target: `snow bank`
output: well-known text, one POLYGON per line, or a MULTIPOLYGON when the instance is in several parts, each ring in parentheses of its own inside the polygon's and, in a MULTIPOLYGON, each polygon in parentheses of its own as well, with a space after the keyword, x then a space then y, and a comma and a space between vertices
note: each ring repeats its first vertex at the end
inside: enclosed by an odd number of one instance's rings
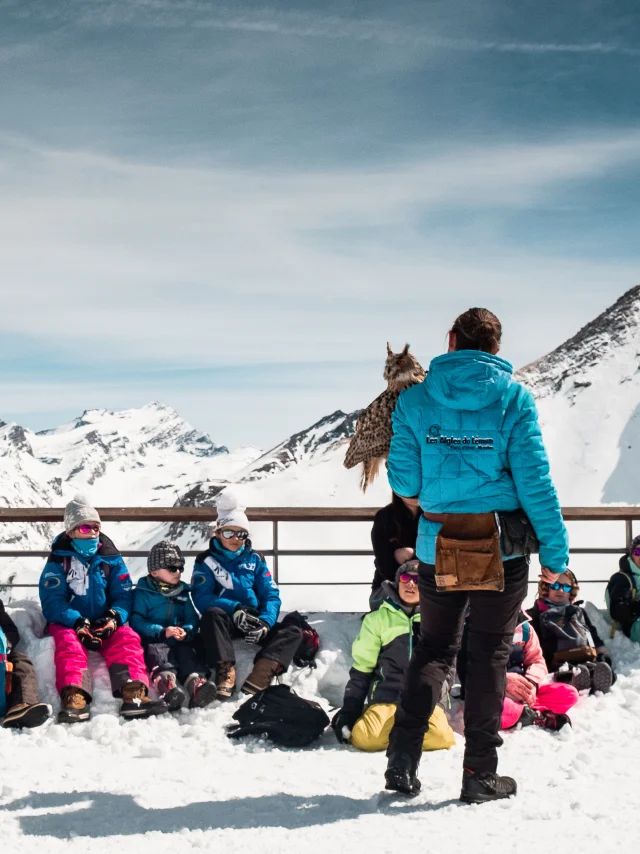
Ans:
MULTIPOLYGON (((85 854, 93 839, 109 837, 108 847, 125 846, 139 852, 181 852, 231 850, 235 852, 390 852, 423 850, 436 852, 473 851, 479 854, 569 846, 573 852, 602 852, 638 840, 637 809, 640 805, 640 649, 619 634, 610 644, 620 677, 610 696, 583 697, 572 715, 575 729, 555 735, 531 728, 505 736, 500 769, 517 777, 521 792, 514 801, 479 807, 462 806, 455 798, 459 795, 462 738, 451 751, 424 756, 421 769, 423 793, 411 801, 381 791, 385 760, 382 754, 367 755, 337 744, 330 730, 314 748, 299 751, 279 749, 253 739, 233 744, 223 732, 240 700, 152 720, 123 723, 118 717, 102 661, 95 655, 95 699, 91 721, 71 727, 49 723, 40 729, 22 733, 0 730, 0 809, 3 849, 42 854, 85 854)), ((291 670, 286 679, 304 696, 319 699, 327 710, 340 702, 350 662, 349 648, 361 622, 358 615, 317 614, 310 617, 324 641, 316 670, 291 670)), ((23 602, 9 609, 22 632, 24 647, 35 662, 44 698, 58 708, 54 685, 52 640, 43 636, 43 618, 33 602, 23 602)), ((250 651, 240 647, 240 679, 250 666, 250 651)), ((590 610, 605 637, 609 630, 601 614, 590 610)))

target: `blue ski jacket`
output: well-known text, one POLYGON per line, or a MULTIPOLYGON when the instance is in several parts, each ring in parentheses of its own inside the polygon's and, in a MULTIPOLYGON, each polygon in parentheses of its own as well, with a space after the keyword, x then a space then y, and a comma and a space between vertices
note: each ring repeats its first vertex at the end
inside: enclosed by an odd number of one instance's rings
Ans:
POLYGON ((232 556, 218 546, 216 538, 212 537, 209 549, 196 557, 191 585, 193 601, 201 614, 211 608, 218 607, 232 615, 236 608, 240 606, 250 607, 258 612, 258 616, 271 627, 277 622, 281 604, 280 593, 262 556, 252 549, 249 539, 240 553, 232 556))
POLYGON ((182 627, 186 632, 186 640, 192 640, 198 632, 199 617, 191 600, 189 585, 180 582, 175 591, 165 594, 160 591, 148 575, 138 580, 133 596, 133 608, 130 620, 131 627, 145 640, 161 640, 172 646, 180 642, 173 638, 166 638, 163 631, 170 626, 182 627))
MULTIPOLYGON (((388 475, 391 488, 402 497, 418 497, 421 509, 434 513, 481 513, 525 509, 539 539, 541 564, 554 572, 561 573, 568 565, 568 537, 553 483, 532 394, 512 378, 512 364, 500 358, 477 350, 463 350, 445 354, 432 361, 426 379, 401 393, 393 414, 393 434, 388 461, 388 475)), ((420 517, 416 554, 425 563, 435 564, 435 540, 441 524, 420 517)))
POLYGON ((93 620, 104 615, 108 610, 114 610, 118 615, 122 624, 127 622, 131 610, 133 587, 129 572, 119 552, 110 539, 101 533, 98 552, 90 558, 79 555, 73 548, 70 537, 66 533, 60 535, 54 540, 51 552, 40 578, 39 593, 43 614, 48 622, 72 627, 80 617, 93 620))

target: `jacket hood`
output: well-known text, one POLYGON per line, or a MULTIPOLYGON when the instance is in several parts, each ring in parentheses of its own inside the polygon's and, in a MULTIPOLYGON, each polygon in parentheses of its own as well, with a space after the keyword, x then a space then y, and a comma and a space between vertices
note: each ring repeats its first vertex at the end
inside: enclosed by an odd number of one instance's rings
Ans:
MULTIPOLYGON (((52 553, 77 555, 74 550, 71 539, 66 533, 62 533, 55 538, 52 545, 52 553)), ((101 532, 99 537, 100 543, 96 556, 103 558, 119 556, 120 552, 111 540, 101 532)))
POLYGON ((637 567, 633 562, 630 556, 624 555, 620 558, 619 565, 619 570, 629 575, 634 575, 640 582, 640 567, 637 567))
POLYGON ((384 581, 381 586, 384 599, 383 605, 387 604, 394 610, 402 610, 407 616, 411 617, 419 612, 419 604, 413 606, 403 602, 399 595, 398 591, 395 584, 389 581, 384 581))
POLYGON ((424 382, 429 395, 442 405, 452 409, 474 411, 484 409, 499 400, 513 381, 513 366, 502 358, 477 350, 462 350, 445 354, 436 358, 431 362, 428 374, 424 382))

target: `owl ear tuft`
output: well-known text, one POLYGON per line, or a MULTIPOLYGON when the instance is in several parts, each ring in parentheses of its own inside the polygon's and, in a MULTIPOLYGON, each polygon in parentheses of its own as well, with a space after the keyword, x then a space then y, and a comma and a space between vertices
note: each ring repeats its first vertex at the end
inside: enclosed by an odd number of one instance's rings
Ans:
POLYGON ((403 357, 404 356, 408 355, 410 345, 407 343, 404 348, 402 352, 403 357))
POLYGON ((386 345, 387 349, 387 355, 390 356, 391 356, 393 351, 392 350, 388 341, 386 345))

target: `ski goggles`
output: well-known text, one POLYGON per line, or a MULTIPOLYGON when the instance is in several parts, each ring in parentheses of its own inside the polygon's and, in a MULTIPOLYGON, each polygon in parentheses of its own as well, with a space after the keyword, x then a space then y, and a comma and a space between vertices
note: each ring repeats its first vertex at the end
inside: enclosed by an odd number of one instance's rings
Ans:
POLYGON ((100 523, 95 523, 93 524, 84 524, 77 526, 77 531, 83 534, 89 534, 91 533, 96 534, 100 533, 100 523))
POLYGON ((238 531, 230 529, 221 529, 220 532, 221 535, 224 539, 229 540, 236 538, 242 541, 246 540, 249 535, 247 531, 242 530, 238 531))
POLYGON ((414 584, 418 583, 418 573, 401 573, 399 576, 399 581, 403 583, 408 583, 412 580, 414 584))
POLYGON ((551 590, 557 591, 561 590, 566 593, 571 592, 572 588, 572 584, 563 584, 557 581, 550 584, 549 586, 551 590))
POLYGON ((181 573, 185 570, 183 566, 169 566, 164 568, 171 573, 181 573))

